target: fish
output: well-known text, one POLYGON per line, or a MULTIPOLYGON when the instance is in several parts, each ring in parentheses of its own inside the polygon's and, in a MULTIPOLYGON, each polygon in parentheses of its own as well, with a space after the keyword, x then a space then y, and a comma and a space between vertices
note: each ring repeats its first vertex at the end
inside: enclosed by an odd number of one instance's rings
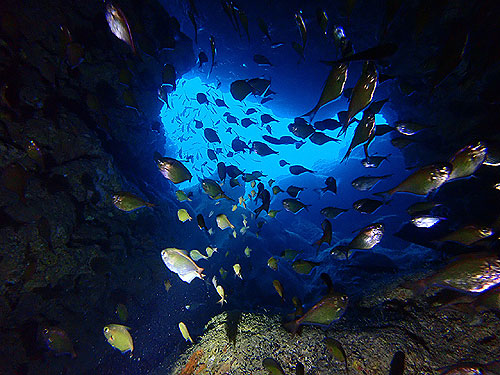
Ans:
POLYGON ((334 130, 342 126, 342 125, 339 121, 332 119, 324 119, 326 120, 316 121, 314 124, 314 128, 321 131, 324 130, 334 130))
POLYGON ((500 366, 499 361, 494 361, 485 364, 481 364, 473 362, 460 363, 440 369, 442 371, 438 374, 440 375, 496 375, 500 373, 500 366))
POLYGON ((203 268, 198 267, 194 261, 188 256, 186 250, 181 250, 174 248, 167 248, 161 251, 162 258, 165 264, 169 270, 175 273, 180 277, 182 281, 189 283, 195 278, 203 279, 203 268))
POLYGON ((233 200, 224 193, 221 188, 219 184, 215 181, 211 179, 203 179, 201 182, 202 188, 207 195, 212 199, 216 200, 224 198, 233 201, 233 200))
POLYGON ((209 258, 216 252, 218 252, 218 248, 217 247, 207 246, 205 250, 206 250, 207 256, 209 258))
POLYGON ((215 104, 219 107, 224 107, 229 108, 223 99, 218 98, 216 99, 215 100, 215 104))
POLYGON ((230 84, 230 92, 232 96, 235 100, 241 101, 245 99, 248 95, 254 91, 253 87, 245 80, 236 80, 230 84))
POLYGON ((202 122, 198 120, 194 120, 195 122, 195 127, 196 129, 200 129, 203 128, 203 124, 202 122))
POLYGON ((313 126, 308 123, 303 119, 299 117, 294 119, 294 122, 288 125, 288 128, 291 133, 300 138, 305 139, 312 135, 315 131, 313 126))
POLYGON ((272 209, 274 210, 269 210, 268 212, 268 216, 272 218, 275 218, 278 212, 282 211, 280 210, 276 210, 272 209))
POLYGON ((119 324, 108 324, 103 329, 103 333, 108 343, 114 348, 120 351, 122 354, 128 352, 132 353, 134 348, 133 344, 133 340, 129 332, 130 328, 119 324))
POLYGON ((307 31, 305 23, 302 16, 302 11, 299 11, 295 13, 295 21, 299 30, 300 36, 301 34, 302 43, 302 47, 305 48, 307 40, 307 31))
POLYGON ((304 208, 307 210, 309 210, 306 208, 312 205, 306 205, 296 199, 292 198, 287 198, 282 201, 282 204, 285 210, 291 212, 295 214, 304 208))
POLYGON ((283 258, 287 260, 294 260, 300 252, 296 250, 290 249, 286 249, 279 255, 283 258))
POLYGON ((263 96, 261 95, 267 96, 270 87, 271 81, 266 79, 260 78, 254 78, 249 80, 248 79, 248 83, 252 88, 252 93, 257 96, 263 96))
POLYGON ((206 104, 208 103, 208 99, 206 95, 207 94, 201 93, 197 93, 196 95, 196 99, 199 104, 206 104))
POLYGON ((290 166, 289 169, 290 173, 294 175, 298 175, 302 174, 306 172, 312 173, 316 173, 315 172, 300 165, 292 165, 294 166, 290 166))
POLYGON ((259 28, 262 32, 268 39, 272 44, 272 41, 267 24, 266 23, 261 17, 258 17, 257 19, 259 28))
POLYGON ((265 98, 261 100, 260 104, 264 104, 274 99, 270 97, 267 98, 265 98))
POLYGON ((305 190, 305 188, 294 186, 292 185, 288 187, 286 191, 291 197, 296 198, 300 192, 305 190))
POLYGON ((371 114, 366 115, 366 112, 365 112, 362 119, 357 126, 351 142, 349 147, 344 157, 341 162, 344 162, 349 157, 351 152, 358 146, 366 142, 370 142, 373 136, 374 138, 375 120, 375 116, 371 114))
POLYGON ((348 299, 347 295, 333 291, 330 279, 330 283, 327 295, 324 297, 299 318, 283 325, 286 330, 295 334, 301 325, 316 325, 326 327, 330 326, 334 322, 342 317, 348 306, 348 299))
POLYGON ((202 214, 198 214, 197 217, 197 223, 200 230, 208 230, 206 226, 204 218, 202 214))
POLYGON ((349 249, 363 250, 367 250, 371 249, 381 241, 383 236, 385 227, 382 223, 376 223, 367 226, 361 230, 355 237, 348 245, 349 249))
POLYGON ((268 259, 267 263, 268 267, 275 271, 278 269, 278 260, 274 257, 272 257, 268 259))
POLYGON ((392 176, 392 174, 388 175, 378 176, 362 176, 355 179, 351 182, 351 185, 356 189, 360 191, 368 191, 372 188, 380 181, 384 179, 386 179, 392 176))
POLYGON ((417 123, 409 121, 398 121, 394 124, 396 129, 400 134, 408 136, 412 136, 425 129, 429 129, 429 126, 424 125, 417 123))
POLYGON ((197 261, 201 259, 208 259, 208 256, 203 255, 199 250, 195 249, 194 249, 189 252, 189 254, 190 258, 194 261, 197 261))
MULTIPOLYGON (((374 63, 370 61, 366 61, 363 66, 363 70, 361 76, 354 87, 352 94, 349 101, 349 105, 346 119, 340 132, 338 135, 345 134, 350 123, 354 116, 370 104, 377 85, 378 74, 374 63)), ((368 114, 372 116, 374 114, 368 114)))
POLYGON ((362 160, 361 163, 365 168, 378 168, 383 161, 388 159, 391 154, 386 155, 388 156, 369 156, 362 160))
POLYGON ((119 209, 126 212, 130 212, 144 207, 155 207, 155 205, 151 203, 147 202, 143 200, 139 197, 131 193, 125 192, 118 192, 113 195, 112 200, 114 206, 119 209))
POLYGON ((391 359, 389 375, 402 375, 404 374, 405 366, 405 353, 401 351, 397 351, 394 355, 392 361, 391 359))
POLYGON ((261 211, 266 211, 268 214, 270 205, 271 197, 269 191, 265 190, 264 190, 261 197, 262 201, 262 205, 255 210, 254 211, 255 215, 256 213, 256 218, 257 218, 261 211))
POLYGON ((321 189, 322 192, 325 193, 328 191, 330 191, 335 194, 337 193, 337 184, 335 178, 330 176, 325 181, 326 186, 322 188, 321 189))
POLYGON ((285 375, 285 373, 281 366, 275 359, 268 357, 269 358, 265 358, 262 362, 262 365, 267 371, 270 375, 285 375))
POLYGON ((217 171, 220 181, 224 181, 226 177, 226 167, 224 163, 223 162, 219 162, 217 165, 217 171))
MULTIPOLYGON (((389 98, 387 98, 382 100, 376 101, 372 101, 368 107, 364 110, 371 114, 378 114, 386 103, 389 101, 389 98)), ((383 82, 381 77, 382 75, 383 74, 379 75, 379 82, 381 83, 383 82)))
POLYGON ((332 236, 332 226, 329 220, 325 219, 322 223, 323 234, 321 238, 312 244, 314 245, 312 246, 317 246, 318 251, 322 243, 326 243, 331 246, 332 236))
POLYGON ((276 195, 280 193, 281 192, 285 192, 277 185, 275 185, 272 189, 274 195, 276 195))
POLYGON ((339 215, 343 213, 348 211, 348 209, 345 209, 334 207, 329 206, 322 209, 321 209, 320 213, 326 217, 330 219, 336 218, 339 215))
POLYGON ((45 169, 45 159, 43 154, 41 150, 35 142, 36 141, 30 140, 26 148, 26 152, 29 158, 36 162, 41 169, 45 169))
POLYGON ((241 120, 241 124, 244 128, 248 128, 250 125, 255 124, 256 124, 256 122, 249 118, 244 118, 241 120))
POLYGON ((238 178, 231 178, 230 181, 230 186, 234 188, 234 187, 238 186, 242 186, 241 185, 237 179, 238 178))
POLYGON ((319 8, 317 8, 316 13, 318 25, 319 25, 323 35, 326 36, 327 36, 328 30, 328 17, 325 11, 319 8))
POLYGON ((207 62, 208 62, 208 58, 205 52, 203 51, 201 51, 198 56, 198 68, 201 69, 203 64, 207 62))
POLYGON ((166 291, 169 292, 170 288, 171 290, 172 285, 170 280, 165 280, 164 282, 164 286, 166 291))
POLYGON ((309 140, 313 143, 317 145, 322 145, 328 142, 340 142, 340 140, 329 136, 321 132, 314 132, 309 138, 309 140))
POLYGON ((234 151, 237 152, 244 152, 246 149, 251 150, 246 143, 239 139, 240 138, 236 138, 232 141, 231 145, 234 151))
POLYGON ((167 157, 161 157, 160 153, 155 153, 155 160, 159 169, 163 176, 171 181, 176 184, 186 181, 191 181, 192 177, 191 173, 188 170, 181 162, 175 159, 167 157))
POLYGON ((288 164, 288 162, 284 160, 280 160, 279 163, 280 166, 283 167, 290 164, 289 162, 288 164))
POLYGON ((342 345, 339 341, 330 337, 324 339, 325 344, 329 351, 336 360, 344 363, 346 370, 346 374, 349 374, 347 363, 347 357, 342 345))
POLYGON ((460 150, 451 158, 449 162, 452 166, 451 172, 449 176, 449 181, 456 179, 470 176, 482 165, 486 158, 487 152, 487 147, 481 142, 477 142, 476 144, 472 144, 465 147, 460 150))
POLYGON ((185 340, 191 342, 191 344, 194 344, 194 342, 190 335, 185 323, 181 322, 180 322, 178 326, 179 326, 179 329, 182 335, 185 340))
POLYGON ((53 352, 57 355, 62 355, 67 354, 71 356, 71 358, 76 358, 77 355, 74 349, 72 341, 64 330, 58 327, 43 327, 40 332, 41 339, 47 347, 47 348, 53 352))
POLYGON ((437 240, 437 242, 446 242, 446 241, 458 243, 467 246, 469 246, 481 240, 490 236, 494 233, 492 229, 487 227, 481 227, 474 225, 468 225, 463 227, 462 227, 451 233, 437 240))
POLYGON ((360 52, 345 56, 340 59, 333 61, 329 61, 321 60, 322 63, 329 65, 354 61, 371 61, 385 59, 392 56, 397 52, 398 48, 397 44, 391 43, 385 43, 379 45, 360 52))
POLYGON ((228 165, 230 166, 226 166, 226 169, 227 175, 231 177, 231 178, 235 178, 243 174, 243 172, 233 165, 228 165))
POLYGON ((191 198, 193 194, 190 191, 187 195, 184 191, 180 190, 177 190, 175 193, 177 198, 179 202, 188 201, 192 201, 191 198))
POLYGON ((395 193, 400 192, 405 192, 420 195, 426 195, 436 190, 448 180, 452 170, 451 164, 445 163, 439 163, 426 166, 421 168, 409 176, 398 185, 395 187, 385 192, 375 193, 375 195, 386 196, 390 196, 395 193))
POLYGON ((321 264, 317 262, 315 262, 298 259, 299 260, 295 260, 292 264, 292 267, 295 272, 299 274, 307 275, 311 273, 311 271, 317 266, 321 264))
POLYGON ((259 66, 266 66, 268 67, 273 66, 273 65, 266 56, 259 54, 255 54, 253 57, 253 61, 259 66))
POLYGON ((428 228, 432 227, 436 224, 443 220, 443 218, 435 216, 429 215, 421 215, 414 217, 411 219, 411 223, 415 226, 419 228, 428 228))
POLYGON ((235 275, 241 279, 243 279, 241 273, 241 265, 237 263, 233 265, 233 269, 235 273, 235 275))
POLYGON ((187 211, 188 210, 181 208, 183 209, 179 209, 177 213, 178 217, 178 219, 182 222, 191 221, 192 219, 192 218, 187 211))
POLYGON ((405 137, 396 137, 391 139, 391 141, 390 141, 393 146, 401 150, 414 143, 415 141, 412 139, 408 137, 404 136, 405 137))
MULTIPOLYGON (((227 301, 225 296, 225 292, 222 286, 217 284, 216 289, 217 292, 221 298, 217 303, 219 303, 221 306, 225 303, 227 303, 227 301)), ((222 276, 224 280, 224 278, 226 277, 222 276)))
POLYGON ((273 286, 276 291, 282 300, 283 302, 284 300, 284 289, 282 285, 279 280, 273 280, 273 286))
POLYGON ((127 19, 122 11, 118 7, 114 6, 111 2, 106 2, 106 8, 105 17, 109 27, 111 31, 116 37, 124 42, 129 45, 134 55, 137 54, 131 31, 127 19))
POLYGON ((435 286, 467 293, 472 295, 482 293, 496 286, 500 283, 500 260, 496 254, 482 253, 472 253, 459 256, 455 258, 443 268, 430 276, 419 281, 403 284, 403 287, 410 289, 416 294, 421 294, 431 286, 435 286))
POLYGON ((235 228, 233 224, 231 224, 231 223, 225 214, 220 214, 216 216, 216 220, 218 227, 222 230, 229 228, 233 229, 235 228))
POLYGON ((271 122, 278 122, 278 120, 277 120, 270 115, 268 114, 262 114, 260 118, 261 118, 262 125, 263 124, 267 124, 271 122))
POLYGON ((319 99, 316 105, 308 112, 301 117, 307 117, 311 120, 315 117, 316 113, 324 106, 329 103, 337 99, 342 95, 347 77, 348 68, 347 64, 335 64, 331 69, 327 78, 325 82, 319 99))
POLYGON ((246 115, 250 115, 257 112, 258 111, 254 108, 249 108, 245 113, 246 115))
POLYGON ((247 246, 244 250, 244 251, 246 257, 250 257, 252 250, 252 249, 247 246))
POLYGON ((212 57, 210 71, 209 70, 208 77, 211 74, 216 63, 215 60, 216 52, 215 39, 213 35, 210 35, 209 40, 211 51, 211 55, 212 57))
POLYGON ((255 140, 252 144, 252 149, 251 147, 252 152, 253 152, 261 156, 266 156, 274 154, 278 154, 278 152, 273 150, 266 144, 262 142, 256 141, 255 140))
POLYGON ((423 202, 418 202, 411 205, 406 210, 410 216, 414 216, 418 214, 423 213, 429 212, 434 208, 442 205, 441 204, 429 201, 425 201, 423 202))

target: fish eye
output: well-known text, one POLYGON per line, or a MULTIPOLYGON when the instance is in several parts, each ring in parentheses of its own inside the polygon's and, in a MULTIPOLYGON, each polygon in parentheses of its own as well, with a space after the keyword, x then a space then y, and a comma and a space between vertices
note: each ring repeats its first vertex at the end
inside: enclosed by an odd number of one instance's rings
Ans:
POLYGON ((105 327, 104 330, 105 333, 108 333, 109 332, 109 328, 107 327, 105 327))

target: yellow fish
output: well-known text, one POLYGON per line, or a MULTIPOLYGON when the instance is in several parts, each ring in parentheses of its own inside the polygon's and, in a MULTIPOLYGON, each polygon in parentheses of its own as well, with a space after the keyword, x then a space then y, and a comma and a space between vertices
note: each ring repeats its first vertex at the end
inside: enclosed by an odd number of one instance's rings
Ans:
POLYGON ((179 328, 181 333, 183 337, 186 341, 190 341, 193 345, 194 341, 192 339, 186 326, 183 322, 180 322, 179 324, 179 328))
POLYGON ((241 265, 237 263, 233 265, 233 269, 236 275, 237 276, 241 279, 243 279, 241 273, 241 265))
POLYGON ((192 219, 192 218, 189 214, 186 209, 179 209, 177 213, 178 217, 181 222, 191 221, 192 219))
POLYGON ((273 285, 275 289, 281 298, 283 301, 284 299, 284 290, 282 285, 278 280, 274 280, 273 283, 273 285))
POLYGON ((255 188, 256 184, 255 180, 253 181, 251 181, 251 188, 255 188))
POLYGON ((278 260, 276 258, 272 257, 268 260, 267 264, 272 270, 276 271, 278 268, 278 260))
POLYGON ((131 193, 125 192, 119 192, 114 194, 112 198, 113 203, 115 207, 123 211, 130 212, 143 207, 154 207, 155 205, 151 203, 147 202, 143 200, 139 197, 131 193))
POLYGON ((220 285, 218 285, 216 289, 218 293, 221 298, 221 299, 217 302, 221 304, 221 307, 225 301, 227 303, 225 296, 225 293, 223 287, 220 285))
POLYGON ((232 208, 233 213, 235 210, 236 212, 237 206, 237 205, 233 205, 232 208))
POLYGON ((218 251, 217 247, 213 247, 210 246, 206 247, 206 252, 208 257, 211 257, 215 251, 216 252, 218 251))
POLYGON ((233 230, 233 234, 232 232, 234 238, 238 237, 237 236, 237 234, 236 230, 233 230))
POLYGON ((223 230, 229 227, 232 229, 236 228, 232 225, 225 214, 220 214, 216 216, 216 218, 217 224, 220 229, 223 230))
POLYGON ((222 266, 219 271, 220 274, 223 280, 225 280, 227 276, 227 272, 222 266))
POLYGON ((244 251, 245 255, 248 257, 250 257, 252 250, 253 249, 251 249, 247 246, 244 251))
POLYGON ((203 255, 199 250, 191 250, 190 253, 190 257, 195 261, 197 261, 201 259, 208 259, 208 256, 203 255))
POLYGON ((110 324, 105 326, 103 330, 104 335, 110 345, 115 348, 119 350, 123 353, 129 352, 133 352, 133 341, 131 336, 129 332, 130 328, 119 324, 110 324))
POLYGON ((165 288, 167 292, 169 291, 172 286, 171 281, 169 280, 165 280, 164 283, 165 288))

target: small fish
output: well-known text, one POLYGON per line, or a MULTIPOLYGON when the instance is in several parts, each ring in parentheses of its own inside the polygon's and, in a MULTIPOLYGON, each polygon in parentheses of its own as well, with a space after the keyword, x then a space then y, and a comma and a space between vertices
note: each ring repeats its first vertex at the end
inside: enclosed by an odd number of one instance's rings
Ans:
POLYGON ((181 322, 180 322, 178 326, 179 326, 179 329, 182 335, 185 340, 191 342, 191 344, 194 344, 194 342, 190 335, 185 323, 181 322))
POLYGON ((37 163, 42 170, 45 168, 45 163, 44 156, 35 141, 31 140, 28 144, 26 150, 28 157, 37 163))
POLYGON ((259 28, 262 32, 268 39, 272 44, 272 40, 270 36, 268 27, 265 21, 260 17, 257 18, 259 28))
POLYGON ((395 193, 400 192, 405 192, 420 195, 426 195, 437 189, 447 181, 452 171, 452 166, 449 164, 438 163, 438 164, 429 165, 421 168, 406 178, 405 180, 395 187, 387 191, 375 194, 375 195, 390 196, 395 193))
POLYGON ((171 290, 172 285, 170 280, 165 280, 164 282, 164 286, 166 291, 169 292, 170 288, 171 290))
POLYGON ((280 166, 283 167, 290 164, 289 162, 288 164, 288 162, 284 160, 280 160, 279 163, 280 166))
POLYGON ((144 207, 154 207, 155 205, 151 203, 145 201, 135 195, 131 193, 125 192, 119 192, 114 194, 112 198, 113 203, 115 207, 121 210, 126 212, 130 212, 144 207))
POLYGON ((233 265, 233 269, 235 273, 235 275, 241 279, 243 279, 241 273, 241 265, 237 263, 233 265))
POLYGON ((255 54, 253 57, 253 61, 259 66, 266 66, 268 67, 273 66, 273 65, 266 56, 259 54, 255 54))
POLYGON ((278 269, 278 260, 274 257, 272 257, 268 259, 267 263, 268 267, 275 271, 278 269))
POLYGON ((439 222, 443 220, 443 218, 430 215, 422 215, 411 218, 411 222, 412 224, 419 228, 429 228, 433 226, 439 222))
POLYGON ((200 230, 208 230, 206 226, 204 218, 202 214, 198 214, 197 217, 197 223, 200 230))
POLYGON ((304 47, 300 44, 294 41, 291 42, 292 47, 297 53, 300 57, 300 58, 298 62, 299 64, 301 60, 302 61, 305 60, 304 49, 304 47))
POLYGON ((229 200, 233 200, 227 196, 222 190, 219 184, 215 181, 211 179, 203 179, 201 182, 202 188, 207 195, 212 199, 216 200, 224 198, 229 200))
POLYGON ((131 48, 134 55, 136 54, 136 49, 128 22, 123 12, 119 8, 114 6, 111 2, 107 2, 106 7, 106 13, 105 11, 106 20, 111 31, 116 37, 128 44, 131 48))
POLYGON ((159 169, 163 176, 171 181, 175 184, 177 184, 188 180, 191 181, 192 177, 191 173, 188 170, 181 162, 175 159, 167 157, 161 157, 160 153, 155 153, 155 160, 159 169))
POLYGON ((215 64, 216 49, 215 42, 215 38, 211 35, 209 38, 210 45, 211 49, 211 53, 212 57, 210 70, 208 74, 209 77, 211 74, 216 63, 215 64))
POLYGON ((296 198, 299 194, 301 192, 305 190, 305 188, 294 186, 292 185, 288 187, 286 191, 291 197, 296 198))
POLYGON ((279 295, 283 302, 284 300, 284 289, 282 285, 278 280, 274 280, 273 282, 273 286, 276 291, 279 295))
POLYGON ((269 210, 268 215, 269 217, 274 218, 276 217, 277 213, 281 211, 282 210, 276 210, 272 209, 274 210, 269 210))
POLYGON ((296 273, 306 275, 310 274, 313 269, 321 263, 304 260, 302 260, 298 259, 300 260, 296 260, 292 263, 292 267, 296 273))
POLYGON ((244 251, 246 257, 250 257, 252 250, 252 249, 247 246, 244 251))
POLYGON ((303 49, 305 48, 307 40, 307 31, 305 23, 302 16, 302 11, 299 11, 295 13, 295 20, 301 36, 303 49))
POLYGON ((252 142, 252 152, 253 152, 261 156, 267 156, 273 154, 277 154, 279 153, 273 150, 268 146, 265 143, 257 141, 252 142))
POLYGON ((408 137, 404 136, 405 137, 396 137, 391 139, 391 141, 390 141, 393 146, 401 150, 414 143, 415 141, 412 139, 408 137))
POLYGON ((201 259, 208 259, 208 256, 203 255, 199 250, 194 249, 192 250, 191 250, 189 254, 190 258, 194 261, 197 261, 201 259))
POLYGON ((403 135, 407 136, 411 136, 416 134, 421 131, 430 127, 425 125, 424 125, 413 122, 407 121, 396 121, 395 126, 396 130, 403 135))
POLYGON ((335 194, 337 193, 337 185, 336 181, 334 177, 328 177, 325 181, 325 187, 321 188, 321 191, 325 193, 325 192, 330 191, 335 194))
MULTIPOLYGON (((225 296, 225 292, 222 286, 221 285, 217 285, 216 290, 219 295, 222 298, 216 303, 218 303, 222 306, 225 303, 227 303, 227 301, 225 296)), ((224 278, 226 277, 222 276, 224 280, 224 278)))
POLYGON ((195 34, 195 44, 198 44, 197 40, 198 36, 198 29, 197 25, 193 12, 190 10, 188 10, 188 16, 194 28, 195 34))
POLYGON ((281 366, 277 361, 272 358, 265 358, 262 363, 263 367, 267 370, 270 375, 285 375, 285 373, 281 366))
POLYGON ((450 164, 452 165, 452 169, 449 178, 450 181, 458 178, 467 177, 471 175, 482 165, 486 158, 487 153, 487 149, 485 145, 481 142, 477 142, 476 144, 467 146, 458 151, 450 160, 450 164))
POLYGON ((239 19, 246 33, 248 40, 249 43, 250 41, 248 18, 246 14, 243 10, 239 9, 237 9, 239 19))
POLYGON ((409 215, 414 216, 418 214, 430 212, 433 208, 440 206, 441 206, 441 204, 433 202, 427 201, 423 202, 418 202, 413 204, 407 208, 407 211, 409 215))
POLYGON ((306 208, 312 205, 306 205, 296 199, 292 198, 287 198, 282 201, 282 204, 285 210, 291 212, 295 214, 304 208, 307 210, 309 210, 306 208))
POLYGON ((325 344, 332 355, 337 361, 342 362, 344 363, 346 370, 346 374, 348 374, 349 373, 347 363, 347 357, 342 345, 340 342, 330 337, 324 339, 325 344))
POLYGON ((320 27, 324 36, 327 36, 328 28, 328 17, 325 11, 319 8, 316 11, 317 20, 318 24, 320 27))
POLYGON ((391 154, 386 155, 388 156, 369 156, 362 160, 361 163, 365 168, 378 168, 383 161, 388 159, 391 154))
POLYGON ((119 324, 109 324, 103 328, 103 332, 105 337, 110 345, 114 348, 122 352, 122 354, 128 352, 133 352, 134 347, 132 338, 129 332, 130 328, 119 324))
POLYGON ((205 52, 201 51, 198 56, 198 64, 199 64, 198 68, 201 69, 203 64, 207 62, 208 62, 208 58, 205 52))
POLYGON ((205 250, 206 250, 207 256, 208 257, 210 257, 214 254, 212 253, 218 252, 218 248, 217 247, 207 246, 205 250))
POLYGON ((232 97, 236 100, 241 101, 245 99, 249 94, 253 92, 253 87, 245 80, 239 80, 232 82, 230 86, 230 90, 232 97))
POLYGON ((290 173, 294 175, 299 175, 306 172, 312 173, 316 173, 315 172, 300 165, 292 165, 294 166, 290 166, 289 169, 290 173))
POLYGON ((336 218, 339 215, 343 213, 348 211, 348 209, 345 209, 334 207, 329 206, 322 209, 321 209, 320 213, 326 217, 330 219, 336 218))
POLYGON ((77 356, 75 351, 71 340, 63 329, 56 327, 43 327, 40 333, 41 338, 47 347, 57 355, 69 354, 73 359, 77 356))
POLYGON ((381 241, 383 236, 385 227, 382 223, 375 223, 368 226, 360 230, 358 234, 348 245, 349 249, 366 250, 371 249, 381 241))
POLYGON ((181 250, 174 248, 169 248, 162 250, 161 255, 163 260, 165 264, 169 270, 175 273, 185 282, 190 283, 194 278, 198 278, 203 279, 204 275, 202 274, 203 268, 198 267, 195 263, 187 254, 186 250, 181 250))
POLYGON ((192 219, 192 218, 189 214, 186 209, 179 209, 177 213, 178 217, 178 219, 182 222, 191 221, 192 219))
POLYGON ((308 123, 303 119, 299 117, 294 119, 294 122, 288 125, 288 128, 291 133, 300 138, 305 139, 312 135, 315 131, 314 127, 308 123))
POLYGON ((328 142, 340 142, 340 140, 329 136, 321 132, 315 132, 310 136, 309 140, 313 143, 317 145, 322 145, 328 142))
POLYGON ((386 179, 392 176, 392 173, 391 175, 377 176, 362 176, 355 179, 351 182, 351 185, 356 189, 360 191, 368 191, 380 181, 384 179, 386 179))
POLYGON ((193 194, 191 192, 187 194, 183 191, 181 190, 177 190, 175 194, 179 202, 188 201, 192 201, 191 198, 193 194))
POLYGON ((233 224, 232 225, 225 214, 220 214, 216 216, 216 220, 218 227, 222 230, 229 228, 233 229, 235 228, 233 224))
POLYGON ((300 252, 296 250, 290 249, 286 249, 279 255, 286 260, 294 260, 300 252))

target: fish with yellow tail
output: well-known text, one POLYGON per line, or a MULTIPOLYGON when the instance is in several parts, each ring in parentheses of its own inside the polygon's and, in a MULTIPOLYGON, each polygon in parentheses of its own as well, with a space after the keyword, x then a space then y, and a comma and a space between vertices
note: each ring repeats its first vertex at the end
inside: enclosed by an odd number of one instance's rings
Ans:
POLYGON ((235 275, 241 279, 243 279, 242 275, 241 274, 241 265, 237 263, 233 265, 233 269, 235 273, 235 275))
POLYGON ((192 345, 194 342, 190 335, 185 323, 181 322, 180 322, 178 326, 179 326, 179 329, 182 335, 185 340, 191 342, 192 345))
POLYGON ((349 101, 349 105, 346 117, 339 135, 345 134, 349 125, 354 117, 370 103, 373 97, 377 85, 378 75, 374 61, 366 61, 364 64, 362 73, 353 90, 349 101))
POLYGON ((324 297, 307 311, 303 316, 293 321, 284 324, 285 329, 292 333, 296 333, 301 325, 316 325, 326 327, 330 326, 334 322, 342 317, 346 310, 348 305, 348 299, 347 295, 333 291, 332 283, 328 275, 322 273, 321 277, 328 287, 327 295, 324 297))
POLYGON ((103 328, 103 333, 106 339, 111 346, 116 349, 123 353, 130 352, 131 356, 134 348, 132 338, 129 332, 130 328, 119 324, 109 324, 103 328))
POLYGON ((452 165, 448 163, 439 163, 437 164, 429 165, 421 168, 409 176, 397 186, 387 191, 373 194, 378 196, 387 197, 399 192, 404 192, 419 195, 426 195, 436 190, 448 180, 452 170, 452 165))
POLYGON ((164 177, 176 184, 189 180, 190 182, 192 178, 191 174, 188 170, 181 162, 175 159, 167 157, 162 157, 159 153, 155 152, 154 158, 160 171, 164 177))
POLYGON ((129 212, 134 211, 140 208, 147 207, 154 207, 155 205, 151 203, 145 201, 139 197, 131 193, 125 192, 119 192, 113 195, 112 200, 114 206, 122 211, 129 212))
POLYGON ((165 264, 169 270, 175 273, 180 277, 182 281, 189 283, 195 278, 203 279, 204 275, 202 273, 204 269, 197 266, 195 262, 189 257, 186 251, 174 248, 167 248, 161 251, 162 258, 165 264))

